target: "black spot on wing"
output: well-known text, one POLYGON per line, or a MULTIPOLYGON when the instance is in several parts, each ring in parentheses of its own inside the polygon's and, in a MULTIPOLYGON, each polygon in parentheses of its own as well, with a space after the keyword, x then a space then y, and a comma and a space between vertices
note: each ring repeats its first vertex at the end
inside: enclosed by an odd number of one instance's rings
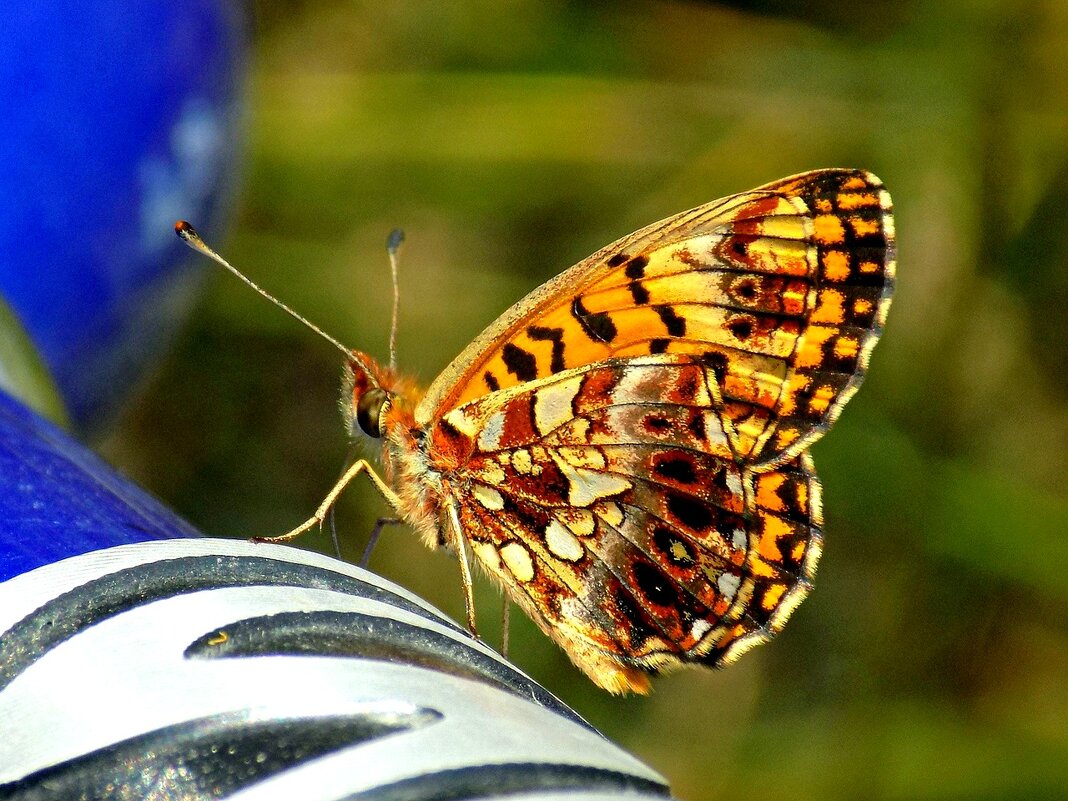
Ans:
POLYGON ((652 533, 653 541, 657 549, 674 565, 681 568, 690 568, 696 564, 697 558, 693 548, 673 530, 664 526, 656 526, 652 533))
POLYGON ((747 301, 754 301, 757 297, 757 289, 755 281, 751 278, 746 278, 736 283, 731 289, 734 293, 741 298, 747 301))
POLYGON ((531 381, 537 377, 537 366, 536 357, 531 353, 511 343, 507 343, 504 347, 502 353, 502 358, 508 370, 521 381, 531 381))
POLYGON ((680 483, 691 484, 696 481, 696 471, 692 458, 677 454, 668 453, 657 458, 653 466, 653 473, 680 483))
POLYGON ((483 377, 485 383, 488 389, 492 392, 498 391, 500 387, 499 382, 492 372, 486 371, 483 377))
POLYGON ((737 256, 744 259, 748 254, 748 244, 756 238, 750 235, 737 234, 731 237, 730 248, 737 256))
POLYGON ((663 636, 663 632, 658 628, 654 626, 648 614, 642 610, 632 595, 633 590, 625 587, 620 582, 615 582, 614 591, 610 597, 614 604, 616 610, 610 610, 609 615, 613 612, 618 624, 624 627, 628 634, 628 639, 637 645, 654 638, 658 639, 663 636))
POLYGON ((590 313, 584 306, 580 295, 573 300, 571 308, 572 315, 579 323, 588 337, 593 340, 607 343, 614 340, 618 332, 610 316, 604 312, 590 313))
POLYGON ((672 424, 670 420, 660 415, 654 414, 644 416, 642 424, 647 431, 654 434, 664 434, 672 429, 672 424))
POLYGON ((649 300, 650 296, 648 291, 640 281, 632 280, 628 285, 629 290, 635 303, 639 305, 645 305, 649 300))
POLYGON ((649 352, 652 354, 657 354, 664 353, 667 351, 670 340, 665 338, 658 338, 650 341, 649 346, 649 352))
POLYGON ((631 279, 639 279, 643 277, 645 272, 645 268, 648 263, 648 258, 644 256, 636 256, 629 261, 625 270, 625 275, 631 279))
POLYGON ((706 442, 707 430, 703 411, 699 409, 694 409, 690 420, 688 426, 691 432, 696 439, 701 442, 706 442))
POLYGON ((727 327, 735 338, 743 342, 749 338, 753 332, 753 322, 751 318, 738 316, 731 320, 727 323, 727 327))
POLYGON ((646 561, 637 560, 632 563, 631 570, 634 584, 641 592, 644 598, 657 607, 674 608, 681 606, 679 596, 670 579, 654 566, 646 561))
POLYGON ((693 531, 701 532, 710 528, 716 520, 709 505, 691 496, 677 493, 670 493, 667 497, 667 507, 672 517, 693 531))
POLYGON ((730 492, 729 479, 727 467, 723 464, 712 477, 712 485, 723 492, 730 492))
POLYGON ((685 319, 677 314, 672 306, 664 305, 653 307, 659 316, 664 325, 669 335, 675 337, 681 337, 685 335, 686 329, 686 323, 685 319))

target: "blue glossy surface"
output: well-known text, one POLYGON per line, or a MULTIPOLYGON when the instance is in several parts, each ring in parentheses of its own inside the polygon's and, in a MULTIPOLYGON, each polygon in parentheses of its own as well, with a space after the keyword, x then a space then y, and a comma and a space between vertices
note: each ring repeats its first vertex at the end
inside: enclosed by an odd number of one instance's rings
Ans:
POLYGON ((240 5, 226 0, 99 0, 90 5, 18 0, 5 5, 0 51, 0 81, 5 93, 3 123, 0 127, 0 290, 20 317, 52 371, 76 422, 93 426, 106 417, 160 353, 190 306, 202 269, 172 234, 174 220, 186 217, 218 232, 229 200, 235 170, 244 44, 240 5))
POLYGON ((75 441, 7 395, 0 392, 0 581, 54 561, 113 545, 185 536, 199 536, 196 530, 75 441))

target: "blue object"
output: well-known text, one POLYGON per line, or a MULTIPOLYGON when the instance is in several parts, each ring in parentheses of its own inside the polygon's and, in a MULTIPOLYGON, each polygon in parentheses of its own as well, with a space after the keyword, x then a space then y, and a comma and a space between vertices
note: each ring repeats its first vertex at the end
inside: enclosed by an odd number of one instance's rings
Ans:
POLYGON ((217 231, 221 227, 235 176, 244 44, 241 4, 225 0, 100 0, 89 7, 67 3, 17 0, 4 7, 4 35, 0 39, 0 83, 6 94, 0 133, 0 289, 38 347, 53 374, 75 422, 83 427, 99 427, 166 346, 189 308, 202 270, 173 234, 174 220, 187 217, 217 231))
POLYGON ((138 487, 134 486, 78 443, 4 393, 0 392, 0 582, 57 560, 115 545, 178 537, 198 536, 196 530, 138 487))

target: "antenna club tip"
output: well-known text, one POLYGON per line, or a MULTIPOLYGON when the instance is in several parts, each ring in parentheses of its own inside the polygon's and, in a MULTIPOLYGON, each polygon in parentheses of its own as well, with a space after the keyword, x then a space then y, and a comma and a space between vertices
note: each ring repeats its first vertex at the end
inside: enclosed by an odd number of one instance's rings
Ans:
POLYGON ((194 227, 188 222, 184 220, 178 220, 174 226, 175 233, 181 238, 186 239, 190 237, 198 237, 197 233, 194 227))
POLYGON ((405 239, 405 236, 403 230, 399 229, 392 230, 387 239, 387 249, 389 253, 396 254, 405 239))

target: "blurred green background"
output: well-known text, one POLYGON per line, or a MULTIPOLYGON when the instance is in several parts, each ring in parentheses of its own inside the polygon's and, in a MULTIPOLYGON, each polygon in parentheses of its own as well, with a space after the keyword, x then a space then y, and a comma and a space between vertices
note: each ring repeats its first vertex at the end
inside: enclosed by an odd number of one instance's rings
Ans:
MULTIPOLYGON (((1064 798, 1068 790, 1068 246, 1068 3, 1058 0, 696 3, 680 2, 593 4, 523 0, 445 2, 254 2, 245 185, 233 230, 201 232, 249 275, 348 344, 385 358, 391 296, 384 240, 392 226, 405 228, 399 356, 403 368, 427 384, 482 328, 527 291, 611 240, 672 213, 799 171, 828 166, 866 167, 882 177, 895 199, 899 240, 899 289, 866 385, 813 454, 825 486, 826 546, 817 586, 779 638, 723 672, 688 671, 660 679, 651 698, 613 698, 595 688, 520 614, 513 615, 513 659, 611 737, 663 772, 684 799, 955 799, 1064 798)), ((103 448, 109 458, 210 534, 240 536, 278 533, 306 518, 339 473, 348 450, 337 409, 337 352, 220 272, 176 349, 103 448)), ((462 619, 458 567, 399 527, 385 532, 371 566, 462 619)), ((356 559, 383 503, 360 482, 339 503, 337 518, 346 556, 356 559)), ((495 591, 482 581, 478 591, 485 634, 498 641, 495 591)))

